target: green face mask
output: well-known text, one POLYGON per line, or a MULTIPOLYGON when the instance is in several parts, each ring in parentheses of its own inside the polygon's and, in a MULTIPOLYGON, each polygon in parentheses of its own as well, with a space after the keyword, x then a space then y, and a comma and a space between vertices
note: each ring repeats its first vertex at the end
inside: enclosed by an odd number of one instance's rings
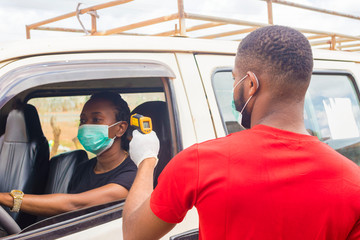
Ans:
POLYGON ((109 138, 108 133, 108 129, 113 126, 114 126, 122 121, 120 121, 108 126, 108 125, 86 124, 80 126, 78 130, 78 134, 77 137, 84 148, 88 151, 98 156, 100 155, 111 147, 113 143, 116 136, 113 138, 109 138))

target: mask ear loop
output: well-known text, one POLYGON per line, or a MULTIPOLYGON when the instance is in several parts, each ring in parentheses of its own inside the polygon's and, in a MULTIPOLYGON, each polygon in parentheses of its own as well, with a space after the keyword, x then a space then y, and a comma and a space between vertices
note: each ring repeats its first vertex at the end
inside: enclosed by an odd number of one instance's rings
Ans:
MULTIPOLYGON (((257 83, 257 85, 256 89, 260 88, 259 87, 259 81, 256 75, 255 74, 255 73, 249 71, 246 76, 250 76, 250 74, 254 74, 252 75, 254 76, 257 83)), ((240 112, 240 114, 242 114, 246 107, 248 103, 251 99, 255 93, 254 94, 250 96, 248 100, 245 102, 244 106, 240 112)))
MULTIPOLYGON (((111 137, 112 143, 110 144, 104 149, 99 153, 96 155, 98 156, 100 155, 107 150, 113 145, 114 141, 115 140, 117 136, 115 135, 112 139, 111 137)), ((108 125, 108 130, 111 126, 112 127, 120 123, 121 122, 123 121, 119 121, 115 123, 109 126, 108 125)))
MULTIPOLYGON (((119 121, 115 123, 109 126, 108 125, 108 129, 120 123, 121 122, 123 121, 119 121)), ((115 140, 117 136, 116 135, 112 138, 110 139, 115 140)))
POLYGON ((110 128, 120 123, 121 122, 123 121, 119 121, 107 127, 110 128))
POLYGON ((256 89, 258 89, 260 85, 259 81, 255 73, 250 71, 246 73, 248 74, 247 75, 251 76, 250 75, 251 73, 254 77, 257 83, 257 85, 256 89))

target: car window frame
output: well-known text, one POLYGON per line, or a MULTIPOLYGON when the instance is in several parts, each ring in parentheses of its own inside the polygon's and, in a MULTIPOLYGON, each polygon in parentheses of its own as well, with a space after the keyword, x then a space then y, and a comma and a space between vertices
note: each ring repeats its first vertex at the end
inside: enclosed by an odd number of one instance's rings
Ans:
POLYGON ((174 72, 166 65, 158 61, 148 60, 135 60, 131 59, 117 60, 95 59, 97 60, 74 60, 52 61, 45 62, 18 67, 8 72, 1 77, 0 78, 0 109, 13 97, 30 88, 47 84, 64 82, 81 81, 86 81, 92 79, 130 78, 141 77, 146 78, 156 77, 175 78, 174 72), (100 76, 94 76, 90 79, 85 73, 91 74, 94 69, 101 73, 100 76), (61 77, 62 81, 58 81, 57 77, 61 77), (92 65, 94 67, 84 67, 92 65), (29 86, 30 82, 33 85, 29 86))
POLYGON ((122 218, 122 213, 125 200, 121 200, 113 202, 99 205, 81 209, 57 215, 38 222, 23 229, 20 233, 1 238, 8 240, 19 239, 19 238, 28 240, 43 239, 54 239, 70 235, 80 231, 84 230, 110 222, 117 219, 122 218), (46 225, 49 221, 51 224, 46 225))
POLYGON ((211 82, 215 98, 217 105, 217 107, 221 120, 225 133, 227 136, 229 133, 226 124, 224 120, 223 114, 221 112, 219 100, 216 94, 214 84, 214 78, 215 74, 219 73, 220 72, 228 72, 226 71, 232 72, 232 68, 230 67, 218 67, 217 69, 216 67, 211 75, 211 82))

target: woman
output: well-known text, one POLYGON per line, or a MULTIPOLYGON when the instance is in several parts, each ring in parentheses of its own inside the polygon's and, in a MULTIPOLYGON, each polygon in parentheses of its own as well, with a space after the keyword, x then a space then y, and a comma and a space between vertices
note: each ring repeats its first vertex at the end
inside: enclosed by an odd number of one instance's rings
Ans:
MULTIPOLYGON (((101 204, 125 198, 131 186, 136 174, 137 167, 129 157, 127 152, 129 143, 126 137, 126 131, 129 123, 130 111, 126 102, 121 98, 119 94, 108 92, 94 94, 84 106, 80 116, 80 124, 78 132, 79 141, 83 145, 85 149, 97 155, 96 157, 80 165, 75 171, 69 185, 69 194, 24 195, 19 210, 35 215, 50 216, 82 208, 101 204)), ((14 204, 14 198, 8 193, 0 193, 0 204, 12 208, 14 204)))

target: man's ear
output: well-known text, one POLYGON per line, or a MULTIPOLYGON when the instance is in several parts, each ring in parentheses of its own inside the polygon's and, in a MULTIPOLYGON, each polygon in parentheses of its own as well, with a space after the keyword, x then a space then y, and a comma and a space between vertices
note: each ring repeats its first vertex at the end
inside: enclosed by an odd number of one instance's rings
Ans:
POLYGON ((249 94, 250 96, 254 95, 257 91, 260 85, 260 84, 256 76, 253 72, 249 71, 247 73, 249 77, 250 81, 250 85, 249 94))
POLYGON ((125 121, 121 121, 118 125, 118 127, 115 134, 116 136, 116 137, 120 138, 123 134, 124 135, 128 127, 128 123, 125 121))

